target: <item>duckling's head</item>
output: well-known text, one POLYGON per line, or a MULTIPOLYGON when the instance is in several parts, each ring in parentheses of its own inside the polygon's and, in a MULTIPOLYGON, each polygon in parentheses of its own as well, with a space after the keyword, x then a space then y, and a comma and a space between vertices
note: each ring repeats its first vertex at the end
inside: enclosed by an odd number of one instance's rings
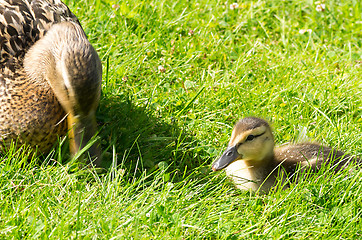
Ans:
POLYGON ((234 127, 228 147, 220 158, 213 163, 212 166, 213 171, 221 170, 227 167, 232 163, 237 160, 241 160, 245 161, 249 165, 254 166, 263 165, 267 161, 271 159, 273 155, 274 141, 273 135, 270 127, 268 123, 264 120, 259 118, 251 117, 246 117, 248 118, 241 119, 234 127))

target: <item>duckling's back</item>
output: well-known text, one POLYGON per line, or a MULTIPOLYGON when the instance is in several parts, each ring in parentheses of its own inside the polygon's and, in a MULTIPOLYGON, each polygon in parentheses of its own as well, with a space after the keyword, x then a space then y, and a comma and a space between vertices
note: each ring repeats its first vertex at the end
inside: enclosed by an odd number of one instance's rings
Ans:
POLYGON ((65 113, 47 82, 34 82, 25 73, 23 67, 23 63, 25 55, 31 46, 45 35, 52 25, 65 21, 71 21, 79 24, 78 20, 65 4, 58 0, 0 0, 0 149, 5 146, 9 145, 11 141, 15 141, 19 144, 26 142, 43 152, 49 150, 56 141, 58 137, 64 135, 67 130, 65 113))
POLYGON ((287 173, 288 172, 290 174, 297 170, 299 165, 303 169, 310 169, 313 171, 317 171, 324 165, 328 166, 328 169, 332 169, 334 171, 338 171, 346 167, 352 163, 360 164, 360 159, 354 157, 332 148, 315 143, 302 143, 298 144, 291 144, 279 147, 275 149, 275 159, 277 160, 277 164, 281 164, 287 173))

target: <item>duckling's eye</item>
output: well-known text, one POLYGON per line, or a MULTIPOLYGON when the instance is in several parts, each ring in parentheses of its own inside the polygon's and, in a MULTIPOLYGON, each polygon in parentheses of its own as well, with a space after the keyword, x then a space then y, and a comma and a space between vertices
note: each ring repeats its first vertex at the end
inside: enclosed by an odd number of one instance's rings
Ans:
POLYGON ((251 141, 257 136, 251 135, 249 135, 246 139, 245 141, 251 141))

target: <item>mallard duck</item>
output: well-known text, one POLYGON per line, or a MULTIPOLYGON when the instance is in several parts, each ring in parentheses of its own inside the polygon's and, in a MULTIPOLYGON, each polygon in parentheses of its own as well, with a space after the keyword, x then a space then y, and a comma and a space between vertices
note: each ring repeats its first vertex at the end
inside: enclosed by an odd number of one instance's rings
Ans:
MULTIPOLYGON (((68 134, 70 141, 70 149, 73 155, 78 153, 96 133, 97 129, 96 125, 95 114, 100 99, 102 70, 99 56, 88 40, 78 20, 65 4, 58 0, 0 0, 0 141, 0 148, 7 148, 13 141, 20 145, 25 143, 37 149, 42 153, 48 153, 59 138, 68 134)), ((99 143, 96 143, 87 150, 97 166, 101 163, 99 143)))
POLYGON ((215 171, 225 169, 227 175, 233 179, 237 187, 244 190, 258 191, 266 193, 276 184, 278 179, 282 181, 281 185, 285 187, 288 185, 286 180, 297 180, 296 175, 302 171, 316 171, 324 164, 330 167, 335 171, 345 168, 349 163, 360 161, 357 158, 347 155, 340 151, 315 143, 288 144, 274 149, 274 137, 268 122, 262 119, 253 117, 247 117, 237 122, 232 132, 230 141, 228 147, 221 157, 212 164, 212 170, 215 171))

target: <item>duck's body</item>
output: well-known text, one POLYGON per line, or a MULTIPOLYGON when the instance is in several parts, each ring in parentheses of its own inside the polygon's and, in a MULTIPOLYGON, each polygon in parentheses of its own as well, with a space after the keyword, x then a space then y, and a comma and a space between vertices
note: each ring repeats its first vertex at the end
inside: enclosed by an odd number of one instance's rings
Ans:
MULTIPOLYGON (((68 7, 59 0, 0 0, 0 140, 0 149, 16 142, 18 146, 25 142, 43 153, 47 153, 56 142, 58 138, 70 132, 71 146, 73 154, 86 144, 96 132, 95 119, 95 112, 99 101, 101 82, 101 64, 97 54, 87 39, 78 20, 68 7)), ((90 149, 90 154, 100 158, 98 146, 90 149)))
POLYGON ((285 145, 274 149, 274 138, 269 125, 266 121, 258 118, 244 118, 235 125, 228 148, 220 158, 214 162, 213 167, 214 172, 225 168, 226 174, 232 178, 238 188, 246 190, 259 191, 266 193, 281 180, 280 185, 286 187, 285 181, 291 179, 298 180, 298 177, 303 176, 303 171, 316 171, 324 165, 333 169, 333 171, 338 171, 346 167, 349 163, 360 161, 357 158, 347 155, 340 151, 334 150, 316 143, 305 143, 285 145))

